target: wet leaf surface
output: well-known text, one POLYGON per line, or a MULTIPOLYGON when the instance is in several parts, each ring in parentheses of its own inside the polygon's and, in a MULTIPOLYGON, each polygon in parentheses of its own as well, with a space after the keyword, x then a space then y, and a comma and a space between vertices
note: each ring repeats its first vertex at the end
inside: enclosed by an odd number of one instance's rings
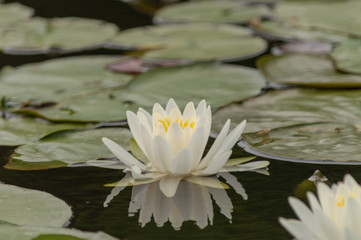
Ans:
POLYGON ((249 145, 244 148, 252 148, 251 153, 265 157, 293 161, 313 161, 319 163, 350 163, 359 163, 361 158, 359 147, 361 143, 360 125, 361 119, 360 105, 361 99, 361 90, 338 90, 291 89, 287 90, 271 91, 260 97, 248 100, 242 104, 232 104, 216 112, 213 123, 215 128, 218 132, 228 117, 235 124, 247 118, 247 125, 242 139, 249 145))

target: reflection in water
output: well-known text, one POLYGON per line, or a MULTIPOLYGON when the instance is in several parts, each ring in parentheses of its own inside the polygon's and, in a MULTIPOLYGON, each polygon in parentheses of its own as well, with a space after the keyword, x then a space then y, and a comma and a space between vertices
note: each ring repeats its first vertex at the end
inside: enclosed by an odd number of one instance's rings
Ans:
MULTIPOLYGON (((233 206, 231 200, 225 190, 231 186, 238 194, 242 196, 244 200, 248 199, 246 192, 241 183, 238 182, 236 177, 227 172, 218 174, 218 176, 223 178, 227 184, 221 182, 215 177, 200 177, 196 180, 192 177, 192 182, 185 180, 181 181, 174 196, 172 197, 166 197, 162 192, 159 186, 159 181, 138 185, 133 183, 132 194, 128 211, 130 216, 135 216, 139 211, 139 223, 143 227, 151 221, 152 215, 157 226, 162 227, 168 220, 176 231, 180 229, 184 221, 194 221, 199 228, 204 229, 208 224, 212 225, 214 215, 212 198, 219 208, 221 213, 231 221, 232 217, 233 206)), ((126 186, 116 186, 108 196, 104 203, 104 207, 107 207, 110 202, 126 186)), ((128 178, 128 173, 124 178, 128 178)))

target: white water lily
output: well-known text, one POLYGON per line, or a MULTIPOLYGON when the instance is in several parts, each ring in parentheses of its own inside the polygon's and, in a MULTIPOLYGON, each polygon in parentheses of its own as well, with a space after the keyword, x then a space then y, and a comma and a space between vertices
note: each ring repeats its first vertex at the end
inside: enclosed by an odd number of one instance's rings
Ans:
POLYGON ((280 223, 298 240, 352 240, 361 239, 361 187, 353 178, 353 177, 347 174, 344 179, 344 181, 333 185, 330 189, 326 184, 321 182, 317 184, 317 189, 318 201, 313 193, 309 193, 307 195, 310 207, 310 209, 302 202, 296 198, 290 197, 289 202, 291 206, 300 220, 280 218, 280 223))
POLYGON ((114 165, 113 168, 124 168, 131 171, 133 180, 148 183, 152 181, 160 180, 160 190, 168 197, 173 196, 181 179, 193 182, 198 180, 191 178, 194 177, 214 175, 219 172, 238 171, 248 171, 266 167, 269 163, 265 161, 254 162, 240 165, 241 161, 236 161, 226 164, 232 153, 232 148, 239 139, 247 121, 244 121, 228 134, 230 127, 230 120, 227 121, 212 146, 204 157, 202 157, 210 134, 212 117, 210 108, 203 99, 196 108, 192 102, 188 103, 182 113, 173 99, 170 99, 164 110, 157 102, 154 106, 152 116, 141 107, 136 114, 127 110, 127 116, 128 124, 137 145, 140 149, 139 153, 132 151, 134 155, 138 155, 138 159, 133 156, 120 146, 108 138, 103 138, 103 142, 116 157, 120 160, 124 167, 120 164, 114 165))

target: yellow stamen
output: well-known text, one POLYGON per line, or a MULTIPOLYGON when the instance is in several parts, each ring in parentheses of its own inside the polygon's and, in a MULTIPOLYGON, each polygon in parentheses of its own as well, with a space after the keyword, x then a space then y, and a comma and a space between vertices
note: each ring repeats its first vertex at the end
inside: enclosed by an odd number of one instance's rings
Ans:
POLYGON ((340 196, 336 201, 336 205, 339 207, 343 208, 345 205, 345 200, 344 196, 340 196))

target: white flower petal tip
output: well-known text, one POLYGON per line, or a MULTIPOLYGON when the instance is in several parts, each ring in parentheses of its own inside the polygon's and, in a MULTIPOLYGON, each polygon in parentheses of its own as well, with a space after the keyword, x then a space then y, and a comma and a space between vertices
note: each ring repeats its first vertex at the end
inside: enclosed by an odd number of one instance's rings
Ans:
POLYGON ((361 213, 361 187, 354 179, 351 175, 346 175, 343 182, 339 182, 338 184, 333 184, 331 188, 322 182, 317 182, 317 190, 318 200, 313 193, 308 193, 307 196, 310 207, 308 207, 301 201, 293 197, 289 197, 289 203, 300 220, 279 218, 279 220, 282 226, 288 231, 297 239, 301 240, 312 239, 320 240, 327 239, 361 239, 360 219, 361 213))
POLYGON ((145 169, 145 165, 140 162, 129 153, 123 148, 119 145, 115 143, 115 142, 105 137, 103 137, 102 140, 106 147, 122 162, 127 166, 129 167, 133 165, 134 165, 140 168, 141 169, 145 169))

